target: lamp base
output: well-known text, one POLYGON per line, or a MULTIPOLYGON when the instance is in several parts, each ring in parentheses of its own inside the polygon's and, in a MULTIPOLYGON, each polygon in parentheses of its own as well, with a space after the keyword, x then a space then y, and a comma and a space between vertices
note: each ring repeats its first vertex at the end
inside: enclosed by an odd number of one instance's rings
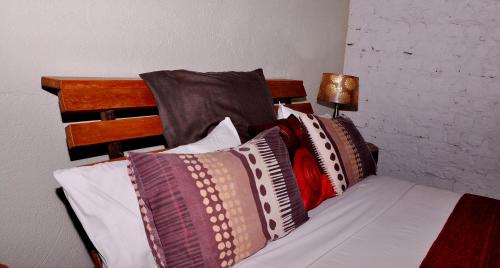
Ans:
POLYGON ((333 115, 332 118, 337 118, 339 115, 339 104, 336 103, 334 107, 333 115))

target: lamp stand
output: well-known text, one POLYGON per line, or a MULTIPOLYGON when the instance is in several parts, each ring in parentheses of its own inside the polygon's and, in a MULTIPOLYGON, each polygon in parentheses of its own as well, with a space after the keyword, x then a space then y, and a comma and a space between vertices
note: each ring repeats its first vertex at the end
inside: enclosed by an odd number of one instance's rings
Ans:
POLYGON ((339 104, 336 103, 334 107, 333 116, 332 118, 337 118, 339 115, 339 104))

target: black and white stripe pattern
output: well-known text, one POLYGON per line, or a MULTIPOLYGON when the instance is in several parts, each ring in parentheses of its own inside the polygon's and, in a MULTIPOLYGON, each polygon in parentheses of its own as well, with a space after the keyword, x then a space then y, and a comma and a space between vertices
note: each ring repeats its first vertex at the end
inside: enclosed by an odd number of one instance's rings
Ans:
POLYGON ((301 115, 300 119, 305 128, 314 154, 321 171, 323 173, 327 175, 331 183, 336 194, 341 194, 347 188, 346 177, 343 170, 342 171, 339 155, 335 150, 333 143, 327 136, 327 132, 322 128, 318 120, 312 115, 301 115))
POLYGON ((284 236, 293 230, 308 219, 307 215, 304 208, 289 159, 288 152, 279 135, 279 128, 264 131, 255 138, 238 149, 238 153, 242 155, 247 161, 250 169, 255 179, 255 186, 257 194, 261 204, 264 224, 266 227, 270 239, 274 240, 284 236))
POLYGON ((287 233, 295 228, 294 221, 292 217, 292 209, 289 194, 284 175, 274 153, 270 148, 267 141, 265 139, 261 139, 256 142, 256 146, 265 164, 272 183, 274 193, 277 199, 285 233, 287 233))

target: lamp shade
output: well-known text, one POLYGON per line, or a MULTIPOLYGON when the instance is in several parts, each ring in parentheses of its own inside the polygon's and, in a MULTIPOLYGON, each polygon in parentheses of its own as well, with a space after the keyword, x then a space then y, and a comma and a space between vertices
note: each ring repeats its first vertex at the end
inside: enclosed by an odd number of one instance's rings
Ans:
POLYGON ((354 76, 331 73, 323 73, 321 83, 318 94, 317 99, 318 102, 323 102, 330 103, 339 104, 343 107, 353 108, 357 111, 358 100, 359 78, 354 76))

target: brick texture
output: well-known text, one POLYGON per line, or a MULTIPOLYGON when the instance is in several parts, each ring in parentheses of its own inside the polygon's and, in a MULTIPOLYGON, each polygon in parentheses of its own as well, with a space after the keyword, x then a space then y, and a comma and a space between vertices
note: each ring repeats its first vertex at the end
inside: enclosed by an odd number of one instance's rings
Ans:
POLYGON ((360 128, 366 139, 375 143, 381 148, 379 167, 379 173, 459 192, 470 192, 500 198, 500 15, 500 0, 470 1, 466 0, 440 1, 387 0, 383 1, 351 0, 350 13, 344 69, 344 73, 360 76, 360 99, 359 112, 347 113, 360 128))

